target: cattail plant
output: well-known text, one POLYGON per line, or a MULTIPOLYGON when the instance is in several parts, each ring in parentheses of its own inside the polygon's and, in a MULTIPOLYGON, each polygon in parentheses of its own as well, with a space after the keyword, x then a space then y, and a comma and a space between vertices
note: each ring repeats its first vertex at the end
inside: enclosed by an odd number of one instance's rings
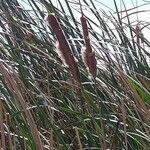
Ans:
POLYGON ((85 43, 85 47, 83 48, 82 49, 82 58, 84 63, 87 68, 89 73, 91 74, 94 79, 96 78, 97 70, 96 65, 97 63, 95 57, 95 53, 92 49, 90 42, 89 34, 88 29, 86 18, 82 15, 81 18, 80 17, 83 33, 85 43))
POLYGON ((74 79, 79 83, 80 83, 80 75, 79 70, 77 64, 73 55, 69 44, 61 27, 58 21, 58 20, 54 14, 49 14, 47 17, 48 24, 50 25, 56 36, 58 41, 57 43, 57 47, 60 52, 59 53, 61 54, 61 58, 64 63, 64 64, 68 66, 71 73, 74 79))

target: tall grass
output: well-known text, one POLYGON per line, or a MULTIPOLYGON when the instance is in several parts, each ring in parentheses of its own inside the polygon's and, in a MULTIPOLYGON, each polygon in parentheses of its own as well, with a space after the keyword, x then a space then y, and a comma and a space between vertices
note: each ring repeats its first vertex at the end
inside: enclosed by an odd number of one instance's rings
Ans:
POLYGON ((115 11, 110 10, 106 12, 102 10, 97 9, 97 5, 103 5, 95 0, 72 1, 62 0, 57 0, 57 4, 50 0, 40 0, 36 1, 32 0, 25 1, 25 4, 23 8, 24 1, 14 0, 0 0, 0 97, 0 147, 4 150, 14 149, 33 150, 56 149, 76 149, 100 149, 104 150, 108 149, 113 150, 148 150, 150 146, 150 60, 150 40, 144 36, 143 29, 149 29, 149 23, 140 21, 132 22, 132 15, 140 13, 136 11, 139 6, 130 9, 126 8, 125 2, 121 0, 122 10, 116 1, 114 0, 115 11), (52 17, 48 23, 44 16, 48 15, 52 17), (57 52, 61 52, 61 56, 57 52))

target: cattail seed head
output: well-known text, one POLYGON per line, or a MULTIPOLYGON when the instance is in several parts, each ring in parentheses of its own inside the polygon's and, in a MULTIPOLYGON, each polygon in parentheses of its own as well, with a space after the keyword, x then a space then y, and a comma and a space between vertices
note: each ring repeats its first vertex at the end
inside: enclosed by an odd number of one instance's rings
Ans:
POLYGON ((85 46, 83 49, 82 47, 82 57, 84 64, 86 67, 88 71, 93 77, 94 78, 96 78, 97 70, 97 66, 96 68, 97 62, 95 58, 95 53, 93 50, 91 53, 87 53, 86 50, 85 46))
POLYGON ((82 16, 81 15, 81 19, 80 17, 82 27, 83 33, 85 44, 85 48, 82 49, 82 58, 85 65, 88 71, 93 77, 95 80, 97 72, 97 68, 96 66, 97 62, 95 57, 95 53, 92 49, 90 42, 89 34, 86 18, 82 16))
POLYGON ((86 47, 88 52, 91 53, 92 51, 91 45, 90 42, 89 34, 88 30, 87 21, 85 17, 84 16, 80 16, 82 17, 80 18, 83 32, 84 39, 86 47))
POLYGON ((91 73, 94 79, 95 79, 97 74, 97 65, 96 67, 97 63, 95 56, 95 52, 93 50, 91 54, 90 52, 89 58, 90 62, 89 69, 90 75, 91 73))
POLYGON ((80 75, 79 71, 78 66, 72 53, 71 48, 69 44, 61 27, 57 19, 54 14, 49 14, 46 19, 47 19, 49 25, 50 25, 56 36, 58 41, 57 46, 57 47, 60 52, 58 53, 62 54, 60 56, 64 64, 66 64, 68 66, 71 73, 74 79, 79 83, 81 82, 80 79, 80 75))

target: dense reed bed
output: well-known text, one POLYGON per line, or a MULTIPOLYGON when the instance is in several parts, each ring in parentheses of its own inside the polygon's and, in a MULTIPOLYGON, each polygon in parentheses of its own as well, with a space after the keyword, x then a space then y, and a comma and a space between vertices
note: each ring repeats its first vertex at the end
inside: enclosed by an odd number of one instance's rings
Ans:
MULTIPOLYGON (((123 0, 118 5, 118 1, 113 1, 114 11, 107 7, 105 11, 97 7, 104 6, 100 1, 92 0, 70 1, 72 0, 57 0, 55 3, 54 0, 29 0, 25 2, 17 0, 1 0, 0 3, 0 147, 4 150, 44 150, 48 149, 55 150, 81 150, 86 149, 90 150, 94 149, 111 150, 148 150, 150 146, 150 40, 147 36, 149 29, 149 22, 137 20, 133 22, 133 15, 138 16, 139 13, 146 12, 137 10, 143 6, 139 5, 132 8, 127 8, 123 0)), ((148 2, 143 3, 148 6, 148 2)))

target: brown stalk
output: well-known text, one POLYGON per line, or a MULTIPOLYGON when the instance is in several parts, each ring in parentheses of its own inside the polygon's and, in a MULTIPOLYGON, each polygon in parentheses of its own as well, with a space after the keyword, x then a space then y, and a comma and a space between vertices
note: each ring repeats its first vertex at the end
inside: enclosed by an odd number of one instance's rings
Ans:
POLYGON ((16 138, 13 134, 12 139, 13 137, 13 149, 16 150, 17 149, 16 142, 16 138))
POLYGON ((95 53, 92 49, 90 41, 88 28, 86 19, 82 14, 81 19, 80 17, 82 27, 83 33, 85 44, 85 48, 82 49, 82 57, 83 61, 89 72, 93 77, 95 80, 97 72, 97 68, 96 66, 97 62, 95 57, 95 53))
POLYGON ((123 121, 124 133, 125 145, 125 149, 128 150, 128 145, 127 134, 126 121, 127 118, 126 113, 126 108, 124 103, 125 103, 124 99, 122 99, 121 104, 121 108, 123 121))
POLYGON ((5 83, 8 88, 11 92, 15 98, 17 103, 19 104, 17 105, 20 105, 23 110, 25 114, 26 119, 29 125, 31 132, 33 136, 33 138, 36 144, 37 150, 44 150, 42 142, 40 138, 38 130, 33 117, 31 113, 27 108, 28 107, 26 102, 25 101, 24 97, 23 97, 21 92, 20 89, 21 88, 25 89, 17 84, 21 82, 18 76, 14 73, 13 73, 7 69, 6 68, 2 62, 0 62, 0 73, 3 75, 5 83))
POLYGON ((5 137, 4 131, 5 133, 4 128, 4 124, 3 126, 4 121, 3 114, 4 114, 3 109, 3 105, 1 99, 0 102, 0 140, 1 138, 0 142, 0 146, 4 149, 2 150, 6 150, 6 146, 5 137))
POLYGON ((80 139, 79 132, 76 126, 75 128, 75 134, 76 132, 77 139, 79 146, 79 150, 83 150, 83 147, 80 139))
POLYGON ((127 89, 128 92, 129 90, 131 94, 132 94, 134 102, 135 102, 137 107, 139 111, 142 115, 144 120, 145 120, 147 123, 150 118, 150 113, 145 104, 143 99, 139 96, 137 92, 133 87, 131 83, 129 82, 128 81, 126 77, 122 71, 118 68, 114 68, 118 71, 118 77, 119 75, 120 79, 127 89))
POLYGON ((49 14, 47 17, 48 24, 50 25, 56 36, 58 41, 58 49, 59 49, 62 56, 65 62, 68 66, 71 73, 74 79, 79 83, 80 83, 80 75, 78 67, 74 57, 71 51, 70 45, 69 44, 61 27, 59 23, 57 18, 56 18, 54 14, 49 14))

